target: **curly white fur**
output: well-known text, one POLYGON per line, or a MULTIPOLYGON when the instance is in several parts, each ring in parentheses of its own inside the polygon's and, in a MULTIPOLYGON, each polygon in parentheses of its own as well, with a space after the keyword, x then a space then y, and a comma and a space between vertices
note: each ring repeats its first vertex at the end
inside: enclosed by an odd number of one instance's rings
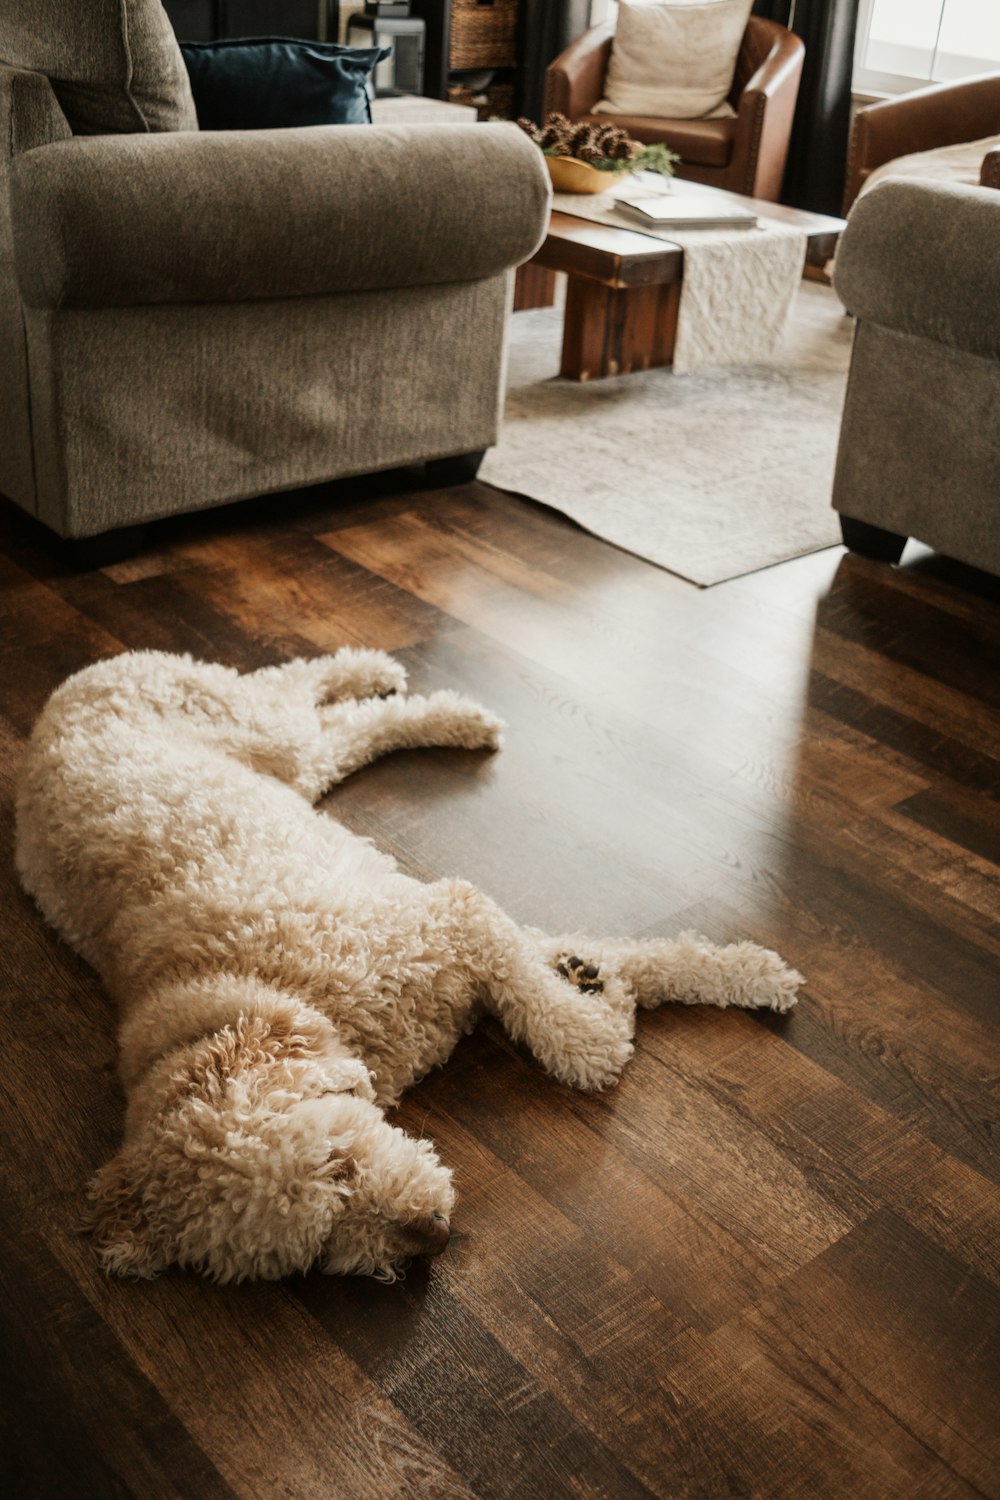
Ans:
POLYGON ((499 746, 502 725, 482 707, 452 692, 406 697, 404 669, 380 651, 348 650, 249 674, 162 653, 126 653, 71 677, 51 698, 35 729, 18 785, 17 860, 22 881, 54 928, 99 972, 121 1008, 121 1072, 128 1098, 124 1147, 91 1184, 91 1224, 106 1268, 148 1277, 174 1262, 228 1281, 309 1269, 393 1276, 407 1256, 443 1249, 455 1197, 449 1174, 426 1141, 412 1139, 384 1118, 406 1088, 447 1057, 484 1011, 493 1014, 558 1080, 592 1090, 611 1084, 631 1054, 635 1009, 668 1000, 788 1009, 801 981, 775 954, 746 943, 718 949, 688 933, 670 943, 555 939, 517 926, 476 888, 455 879, 425 885, 402 875, 388 856, 310 807, 329 787, 376 756, 408 745, 499 746), (593 988, 582 987, 569 956, 600 967, 593 988))

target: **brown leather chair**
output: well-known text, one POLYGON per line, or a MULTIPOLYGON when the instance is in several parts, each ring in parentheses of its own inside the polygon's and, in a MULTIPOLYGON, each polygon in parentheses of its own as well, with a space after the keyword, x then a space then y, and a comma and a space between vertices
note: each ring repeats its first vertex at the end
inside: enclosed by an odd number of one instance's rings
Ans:
MULTIPOLYGON (((898 98, 881 101, 858 111, 852 131, 844 203, 845 214, 855 200, 866 178, 878 167, 908 154, 969 142, 1000 133, 1000 74, 930 86, 898 98)), ((980 186, 1000 188, 1000 148, 986 152, 980 171, 980 186)))
POLYGON ((735 118, 672 119, 591 113, 602 96, 614 32, 614 23, 605 23, 586 32, 549 66, 546 76, 545 110, 561 112, 572 119, 618 124, 643 143, 664 142, 683 159, 677 176, 774 202, 780 194, 805 50, 802 41, 782 25, 751 15, 739 52, 729 101, 737 112, 735 118))

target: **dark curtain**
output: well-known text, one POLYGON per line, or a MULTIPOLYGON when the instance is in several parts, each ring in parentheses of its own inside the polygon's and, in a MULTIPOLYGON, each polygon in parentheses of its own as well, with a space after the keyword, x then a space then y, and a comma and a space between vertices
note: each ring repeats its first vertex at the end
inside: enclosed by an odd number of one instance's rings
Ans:
POLYGON ((516 96, 516 113, 539 121, 542 113, 546 68, 566 47, 590 26, 590 0, 520 0, 518 23, 519 29, 519 61, 516 96))
MULTIPOLYGON (((844 189, 850 120, 852 69, 859 0, 795 0, 791 28, 804 42, 806 54, 782 195, 782 199, 795 207, 839 215, 844 189)), ((753 12, 784 25, 789 25, 790 0, 755 0, 753 12)))

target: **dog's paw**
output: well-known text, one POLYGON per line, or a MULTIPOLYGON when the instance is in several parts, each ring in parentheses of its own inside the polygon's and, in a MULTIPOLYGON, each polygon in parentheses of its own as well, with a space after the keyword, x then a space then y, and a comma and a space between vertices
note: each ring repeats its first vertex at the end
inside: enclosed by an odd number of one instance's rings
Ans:
POLYGON ((747 1008, 769 1009, 781 1013, 787 1012, 797 1003, 799 987, 805 982, 803 976, 787 965, 776 952, 747 942, 737 945, 736 951, 739 955, 738 978, 738 997, 732 1002, 747 1008))
POLYGON ((408 673, 401 663, 384 651, 373 648, 357 648, 351 651, 346 674, 346 686, 353 689, 352 697, 387 696, 405 691, 408 673))
POLYGON ((586 962, 576 955, 558 957, 555 967, 558 973, 571 984, 584 992, 602 992, 604 987, 599 977, 599 965, 586 962))
POLYGON ((504 731, 506 727, 505 722, 492 715, 485 714, 481 723, 477 728, 470 748, 479 748, 494 751, 501 749, 503 744, 504 731))
POLYGON ((502 746, 505 723, 497 716, 471 699, 457 698, 449 704, 451 728, 455 742, 466 748, 496 750, 502 746))
POLYGON ((383 661, 373 673, 371 681, 373 694, 385 697, 397 693, 405 693, 408 677, 407 672, 403 665, 391 657, 384 656, 383 661))
POLYGON ((542 1060, 548 1070, 564 1084, 586 1091, 600 1091, 614 1084, 634 1052, 629 1017, 606 1009, 603 1005, 596 1009, 581 1000, 581 1009, 573 1011, 572 1015, 561 1014, 558 1037, 553 1037, 549 1055, 542 1060))

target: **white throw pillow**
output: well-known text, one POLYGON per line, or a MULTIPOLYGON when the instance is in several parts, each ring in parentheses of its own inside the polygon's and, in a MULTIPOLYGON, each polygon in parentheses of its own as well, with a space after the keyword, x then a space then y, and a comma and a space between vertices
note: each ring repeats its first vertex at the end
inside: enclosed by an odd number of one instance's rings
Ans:
POLYGON ((605 85, 606 97, 594 106, 594 112, 662 118, 700 118, 715 112, 724 102, 732 85, 737 56, 752 6, 752 0, 669 0, 669 4, 653 0, 621 0, 605 85))

